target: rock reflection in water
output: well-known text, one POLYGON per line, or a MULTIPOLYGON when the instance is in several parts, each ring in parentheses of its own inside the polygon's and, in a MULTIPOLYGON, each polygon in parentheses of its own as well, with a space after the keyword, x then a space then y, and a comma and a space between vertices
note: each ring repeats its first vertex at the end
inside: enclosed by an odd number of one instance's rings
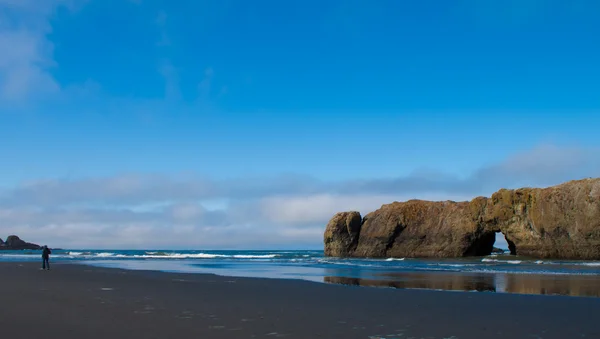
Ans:
POLYGON ((554 275, 510 274, 479 274, 413 273, 400 273, 386 274, 374 279, 331 276, 324 277, 324 281, 328 283, 362 286, 399 288, 404 289, 430 289, 437 290, 470 291, 525 294, 561 295, 595 297, 600 297, 600 276, 554 275))
POLYGON ((457 274, 411 273, 404 273, 400 274, 396 274, 384 277, 381 279, 371 279, 325 276, 324 282, 351 285, 381 287, 387 287, 409 289, 426 289, 447 290, 470 291, 495 291, 495 285, 493 276, 477 275, 478 276, 457 274))
POLYGON ((506 286, 503 292, 527 294, 560 295, 577 296, 600 297, 600 276, 566 275, 548 275, 506 274, 506 286))

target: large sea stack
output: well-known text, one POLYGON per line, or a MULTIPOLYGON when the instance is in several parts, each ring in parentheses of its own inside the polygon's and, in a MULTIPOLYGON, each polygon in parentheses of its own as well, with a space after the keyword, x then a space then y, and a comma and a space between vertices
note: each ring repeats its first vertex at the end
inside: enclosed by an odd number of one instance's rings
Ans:
POLYGON ((41 246, 31 243, 26 242, 22 240, 16 235, 8 236, 5 242, 0 239, 0 250, 37 250, 41 249, 41 246))
POLYGON ((547 188, 524 188, 513 190, 503 189, 493 194, 491 198, 478 197, 469 202, 458 202, 450 201, 436 202, 417 200, 387 204, 363 217, 357 212, 338 212, 327 225, 324 236, 325 255, 339 257, 459 257, 487 255, 492 252, 496 233, 500 232, 505 236, 512 254, 541 258, 574 259, 600 259, 600 178, 573 181, 547 188))

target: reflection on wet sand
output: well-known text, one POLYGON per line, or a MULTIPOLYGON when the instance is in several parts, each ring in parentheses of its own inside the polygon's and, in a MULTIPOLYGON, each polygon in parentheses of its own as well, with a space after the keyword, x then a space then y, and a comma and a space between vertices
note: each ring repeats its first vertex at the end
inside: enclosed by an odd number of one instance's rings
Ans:
POLYGON ((596 276, 587 276, 565 275, 554 276, 534 275, 522 275, 512 274, 507 276, 505 290, 500 292, 534 294, 563 295, 576 296, 589 296, 600 297, 600 277, 596 276))
POLYGON ((324 282, 349 285, 398 288, 411 289, 427 289, 448 290, 471 291, 495 291, 494 280, 493 276, 485 276, 481 275, 477 276, 454 274, 422 273, 404 273, 387 276, 380 279, 369 279, 326 276, 324 282))
POLYGON ((324 282, 348 285, 410 289, 424 289, 491 292, 504 293, 532 294, 600 297, 600 276, 548 275, 518 274, 475 274, 453 273, 415 273, 405 272, 384 274, 375 279, 371 279, 328 276, 324 277, 324 282))

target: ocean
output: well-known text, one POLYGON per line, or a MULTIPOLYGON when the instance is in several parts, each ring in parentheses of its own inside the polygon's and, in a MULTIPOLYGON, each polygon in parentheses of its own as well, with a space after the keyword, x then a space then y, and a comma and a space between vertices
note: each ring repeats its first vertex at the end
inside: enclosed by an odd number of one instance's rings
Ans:
MULTIPOLYGON (((51 263, 66 262, 134 270, 148 270, 185 273, 202 273, 236 277, 300 279, 318 282, 362 286, 501 293, 514 293, 600 297, 600 261, 542 260, 503 254, 494 254, 490 256, 454 259, 424 259, 402 258, 376 259, 354 259, 325 257, 322 251, 195 251, 169 250, 98 250, 72 249, 68 250, 55 250, 51 256, 51 263)), ((0 261, 41 261, 40 251, 0 251, 0 261)))

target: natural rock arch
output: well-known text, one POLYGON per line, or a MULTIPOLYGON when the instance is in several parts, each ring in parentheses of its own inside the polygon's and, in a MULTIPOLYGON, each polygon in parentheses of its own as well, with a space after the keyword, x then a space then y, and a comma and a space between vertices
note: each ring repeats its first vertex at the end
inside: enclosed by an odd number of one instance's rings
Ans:
POLYGON ((459 257, 490 254, 497 231, 503 233, 513 254, 542 258, 587 259, 600 259, 600 179, 585 179, 543 189, 526 188, 515 190, 501 190, 493 194, 491 198, 479 197, 469 202, 456 202, 450 201, 436 202, 417 200, 387 204, 361 218, 359 212, 344 212, 336 214, 327 225, 324 237, 326 256, 376 257, 459 257))

